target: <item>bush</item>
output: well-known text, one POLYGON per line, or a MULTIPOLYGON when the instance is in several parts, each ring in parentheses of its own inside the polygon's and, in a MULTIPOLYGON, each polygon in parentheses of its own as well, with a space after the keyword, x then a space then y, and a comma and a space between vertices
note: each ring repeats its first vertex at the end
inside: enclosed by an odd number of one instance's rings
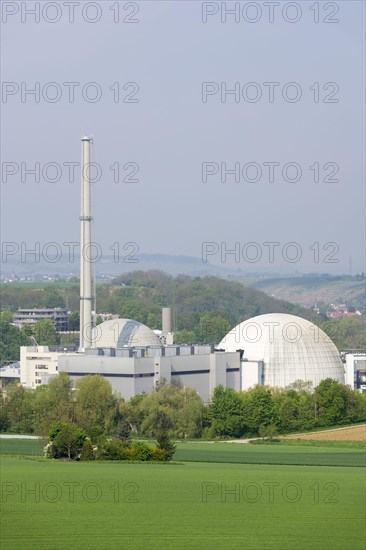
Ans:
POLYGON ((125 445, 123 441, 117 440, 112 440, 107 442, 102 446, 99 458, 103 460, 127 460, 131 459, 131 452, 130 447, 125 445))
POLYGON ((168 456, 166 451, 163 449, 156 447, 152 449, 151 448, 152 457, 151 455, 151 460, 156 461, 166 461, 168 460, 168 456))
POLYGON ((269 441, 273 441, 276 435, 277 437, 278 433, 277 428, 274 424, 270 424, 265 426, 263 425, 259 427, 259 434, 262 439, 268 439, 269 441))
POLYGON ((145 443, 141 441, 134 441, 131 446, 130 451, 131 455, 131 459, 134 460, 147 461, 152 460, 152 450, 150 446, 145 443))

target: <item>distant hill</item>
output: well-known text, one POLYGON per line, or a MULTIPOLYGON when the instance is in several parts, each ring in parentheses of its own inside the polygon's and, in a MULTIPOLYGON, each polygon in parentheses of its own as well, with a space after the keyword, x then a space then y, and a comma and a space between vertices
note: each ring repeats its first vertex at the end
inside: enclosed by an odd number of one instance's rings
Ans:
MULTIPOLYGON (((98 313, 108 313, 137 320, 154 329, 161 329, 161 308, 165 306, 172 307, 173 313, 173 328, 176 334, 176 343, 203 342, 218 343, 229 331, 242 321, 264 313, 288 313, 308 319, 321 326, 340 349, 366 347, 364 317, 342 319, 333 321, 327 320, 324 314, 319 315, 312 310, 279 298, 280 293, 291 296, 294 301, 309 299, 312 304, 314 298, 319 299, 321 289, 327 292, 328 285, 338 295, 346 289, 350 296, 360 296, 362 282, 355 279, 306 277, 268 278, 253 277, 248 281, 252 286, 244 286, 241 282, 212 276, 196 277, 185 275, 173 276, 158 270, 140 271, 122 274, 107 283, 98 283, 96 287, 96 308, 98 313), (270 296, 257 288, 253 288, 255 284, 270 293, 277 293, 277 296, 270 296), (311 294, 316 289, 315 296, 311 294)), ((66 307, 75 312, 73 330, 77 330, 77 313, 79 309, 79 287, 77 283, 56 282, 52 283, 22 283, 1 285, 1 294, 2 304, 4 319, 11 319, 11 313, 20 307, 66 307)))
POLYGON ((159 271, 137 271, 114 278, 107 295, 101 300, 102 287, 99 287, 99 308, 140 321, 153 328, 161 328, 161 307, 168 306, 173 308, 174 329, 178 334, 178 341, 208 341, 217 342, 232 328, 242 321, 261 314, 275 312, 294 314, 309 319, 323 320, 313 312, 297 305, 270 297, 260 290, 245 287, 239 282, 210 276, 206 277, 192 277, 185 275, 172 276, 159 271))
POLYGON ((318 305, 335 303, 345 303, 356 308, 365 313, 365 277, 360 275, 355 277, 343 276, 333 276, 328 274, 318 275, 308 274, 295 277, 276 277, 263 275, 237 278, 245 285, 260 290, 275 298, 292 302, 305 306, 312 306, 316 301, 318 305))

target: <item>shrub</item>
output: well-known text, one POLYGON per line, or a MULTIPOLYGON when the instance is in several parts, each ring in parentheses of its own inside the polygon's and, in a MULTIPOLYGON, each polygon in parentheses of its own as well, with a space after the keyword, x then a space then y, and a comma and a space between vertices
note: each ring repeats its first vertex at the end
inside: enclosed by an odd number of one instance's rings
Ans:
POLYGON ((279 435, 278 434, 277 427, 273 424, 268 424, 270 425, 263 426, 263 425, 259 427, 259 434, 262 439, 267 439, 270 441, 274 440, 275 436, 279 435))
POLYGON ((168 459, 167 452, 163 449, 156 447, 152 449, 151 450, 152 453, 151 460, 156 461, 167 461, 168 459))
POLYGON ((136 460, 147 461, 152 460, 152 450, 150 446, 145 443, 141 441, 134 441, 131 446, 130 450, 131 454, 131 458, 132 460, 136 460))
POLYGON ((129 447, 125 445, 122 441, 114 439, 105 443, 102 447, 100 453, 99 458, 103 460, 127 460, 131 459, 131 451, 129 447))

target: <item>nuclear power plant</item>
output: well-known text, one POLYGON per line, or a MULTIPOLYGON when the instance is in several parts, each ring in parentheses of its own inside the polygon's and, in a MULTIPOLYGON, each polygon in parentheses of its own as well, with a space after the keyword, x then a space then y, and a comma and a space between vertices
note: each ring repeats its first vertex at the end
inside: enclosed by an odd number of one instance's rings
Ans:
POLYGON ((90 258, 92 214, 91 208, 90 169, 90 144, 93 138, 85 136, 81 139, 82 145, 81 178, 81 211, 80 215, 81 237, 80 286, 80 339, 78 352, 58 351, 45 346, 21 347, 21 383, 28 388, 45 383, 60 372, 67 372, 74 382, 82 376, 100 374, 110 382, 114 390, 127 400, 140 393, 153 391, 157 383, 164 381, 195 389, 205 402, 209 401, 215 387, 219 385, 232 388, 237 391, 245 390, 255 385, 267 385, 275 387, 285 387, 299 380, 311 382, 314 388, 324 378, 331 378, 366 393, 366 377, 365 356, 344 355, 342 359, 335 345, 327 335, 312 323, 296 316, 275 313, 254 317, 234 327, 217 346, 212 344, 194 345, 175 345, 172 327, 172 312, 170 307, 162 307, 162 331, 154 331, 134 319, 111 319, 94 327, 93 303, 92 266, 90 258))

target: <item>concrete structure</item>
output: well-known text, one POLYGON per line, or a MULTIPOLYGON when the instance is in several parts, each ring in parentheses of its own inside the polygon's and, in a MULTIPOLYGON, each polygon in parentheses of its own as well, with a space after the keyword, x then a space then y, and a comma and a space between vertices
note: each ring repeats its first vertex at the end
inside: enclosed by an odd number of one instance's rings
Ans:
POLYGON ((153 391, 156 383, 164 379, 169 383, 176 383, 180 385, 194 388, 205 402, 209 401, 214 388, 219 384, 239 390, 240 382, 240 354, 236 352, 224 353, 215 351, 213 346, 206 345, 200 346, 165 346, 106 348, 92 348, 86 349, 85 354, 65 354, 59 357, 58 369, 67 372, 74 381, 87 374, 101 374, 110 382, 114 390, 127 400, 138 394, 153 391))
POLYGON ((352 389, 360 391, 362 393, 366 393, 366 350, 344 350, 341 355, 344 363, 345 369, 345 383, 351 386, 352 389))
POLYGON ((50 377, 58 374, 58 366, 59 358, 69 353, 73 349, 54 346, 20 346, 20 383, 27 388, 35 388, 39 385, 48 383, 50 377))
POLYGON ((165 345, 173 345, 174 341, 174 334, 172 331, 172 312, 171 308, 167 307, 162 307, 162 331, 155 331, 156 333, 160 332, 160 338, 161 342, 165 345))
POLYGON ((13 315, 13 323, 20 328, 26 325, 33 325, 44 318, 50 320, 54 323, 56 331, 68 331, 68 326, 70 313, 67 309, 59 308, 35 308, 31 309, 20 309, 13 315))
POLYGON ((160 345, 160 339, 150 328, 143 324, 134 320, 128 319, 123 319, 119 318, 106 321, 96 326, 93 330, 93 344, 99 348, 106 348, 113 347, 117 348, 141 346, 153 346, 160 345))
POLYGON ((241 365, 241 389, 247 389, 255 383, 276 387, 284 387, 298 380, 311 381, 315 388, 324 378, 330 377, 344 383, 344 370, 339 353, 335 345, 325 333, 311 322, 293 315, 272 313, 255 317, 240 324, 230 331, 220 343, 218 347, 226 351, 243 350, 241 365))
POLYGON ((82 351, 87 347, 92 346, 92 326, 93 328, 92 307, 93 296, 92 293, 92 265, 91 261, 93 253, 91 247, 91 225, 92 221, 91 210, 90 185, 90 147, 91 137, 83 136, 82 141, 81 180, 81 206, 80 223, 81 227, 80 248, 80 350, 82 351))

